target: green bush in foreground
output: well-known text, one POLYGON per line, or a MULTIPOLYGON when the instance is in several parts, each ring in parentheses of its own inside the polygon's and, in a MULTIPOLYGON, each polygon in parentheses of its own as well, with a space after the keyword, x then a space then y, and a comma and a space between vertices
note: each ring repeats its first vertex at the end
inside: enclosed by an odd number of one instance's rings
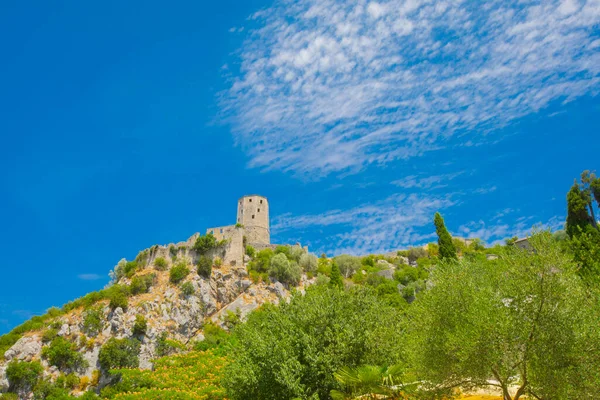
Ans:
POLYGON ((189 296, 194 294, 195 291, 194 286, 192 283, 193 282, 184 282, 181 286, 181 291, 185 296, 189 296))
POLYGON ((157 257, 154 261, 155 270, 164 271, 168 268, 168 264, 165 258, 161 257, 157 257))
POLYGON ((104 320, 104 315, 101 308, 94 308, 89 310, 84 313, 83 324, 83 331, 89 336, 94 337, 98 335, 102 331, 104 320))
POLYGON ((210 278, 212 271, 212 259, 209 257, 203 255, 199 257, 197 264, 197 272, 199 276, 206 278, 210 278))
POLYGON ((401 358, 402 345, 398 335, 402 330, 402 314, 396 309, 381 303, 372 289, 361 287, 346 291, 321 285, 307 288, 305 295, 293 294, 289 304, 283 301, 279 306, 265 305, 261 309, 250 314, 247 322, 236 327, 232 336, 240 342, 234 349, 231 364, 225 368, 222 383, 232 400, 260 399, 271 400, 301 398, 329 398, 330 390, 340 388, 333 374, 343 366, 354 367, 365 364, 390 365, 398 362, 401 358))
POLYGON ((143 335, 146 333, 147 329, 147 322, 146 318, 142 315, 137 314, 139 315, 136 315, 135 322, 132 331, 134 335, 143 335))

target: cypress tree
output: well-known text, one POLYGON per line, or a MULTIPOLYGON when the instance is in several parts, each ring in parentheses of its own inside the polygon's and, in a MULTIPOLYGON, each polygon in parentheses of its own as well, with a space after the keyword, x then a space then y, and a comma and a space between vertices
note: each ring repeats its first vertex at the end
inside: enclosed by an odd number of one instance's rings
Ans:
POLYGON ((457 252, 455 247, 452 241, 452 238, 445 226, 444 220, 439 212, 436 212, 434 219, 434 223, 436 228, 436 232, 438 236, 439 255, 440 259, 449 259, 457 260, 457 252))
POLYGON ((587 202, 584 195, 580 189, 580 188, 576 181, 571 188, 567 195, 567 210, 566 231, 570 238, 572 238, 589 227, 591 227, 592 221, 587 209, 587 202))
POLYGON ((332 264, 332 265, 329 284, 332 286, 336 287, 343 288, 343 280, 339 267, 335 261, 332 264))

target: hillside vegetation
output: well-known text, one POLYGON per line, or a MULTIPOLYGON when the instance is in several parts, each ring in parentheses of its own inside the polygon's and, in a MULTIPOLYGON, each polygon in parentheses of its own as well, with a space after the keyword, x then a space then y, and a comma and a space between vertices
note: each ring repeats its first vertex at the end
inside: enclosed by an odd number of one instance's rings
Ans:
POLYGON ((455 398, 516 400, 521 399, 567 400, 595 399, 600 389, 600 288, 600 232, 592 214, 600 199, 599 180, 587 171, 569 192, 566 231, 535 230, 525 243, 511 238, 504 244, 487 248, 479 241, 467 241, 451 237, 441 214, 432 215, 439 242, 386 255, 315 257, 296 245, 258 251, 248 246, 246 267, 232 268, 219 263, 220 244, 209 237, 196 237, 182 248, 149 249, 132 262, 121 262, 115 270, 113 286, 31 320, 0 339, 6 361, 0 365, 8 384, 0 398, 69 399, 79 395, 83 399, 310 399, 448 399, 455 398), (496 393, 497 397, 488 397, 481 392, 496 393))

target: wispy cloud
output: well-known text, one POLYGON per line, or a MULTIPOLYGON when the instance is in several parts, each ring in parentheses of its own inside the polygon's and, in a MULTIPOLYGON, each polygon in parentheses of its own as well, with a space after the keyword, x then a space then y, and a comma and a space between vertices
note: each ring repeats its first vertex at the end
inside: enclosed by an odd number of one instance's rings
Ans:
MULTIPOLYGON (((474 221, 461 226, 459 229, 460 234, 469 238, 478 238, 489 244, 502 243, 504 239, 516 236, 520 238, 528 236, 531 232, 533 227, 540 227, 554 231, 562 228, 564 224, 564 216, 559 217, 555 216, 544 222, 538 221, 532 217, 524 217, 516 218, 515 223, 500 223, 496 217, 492 218, 490 222, 478 221, 474 221)), ((496 215, 505 215, 513 211, 508 209, 496 215)))
POLYGON ((271 231, 281 233, 292 230, 299 232, 305 229, 314 229, 331 227, 347 232, 323 237, 310 245, 322 251, 339 253, 364 254, 370 252, 385 252, 426 241, 434 236, 432 219, 435 212, 448 207, 455 203, 451 196, 427 197, 415 194, 408 195, 398 194, 377 202, 365 204, 346 210, 334 210, 318 214, 294 216, 287 214, 274 218, 271 231))
POLYGON ((79 274, 78 277, 79 279, 84 280, 89 280, 87 281, 94 280, 98 280, 104 278, 103 276, 96 274, 79 274))
POLYGON ((407 189, 417 188, 418 189, 426 189, 439 188, 446 187, 448 182, 464 173, 465 172, 458 172, 451 174, 436 175, 430 176, 419 176, 413 175, 405 177, 399 180, 393 181, 392 184, 399 187, 407 189))
POLYGON ((230 89, 223 94, 222 105, 231 122, 236 141, 248 151, 252 166, 291 171, 300 174, 322 175, 335 171, 360 169, 369 164, 382 164, 398 159, 407 159, 448 145, 453 137, 469 134, 461 143, 475 145, 485 139, 485 134, 522 116, 536 112, 556 100, 568 101, 586 94, 596 95, 600 87, 600 41, 597 29, 600 18, 600 0, 512 0, 469 1, 431 0, 348 1, 340 0, 279 0, 273 8, 255 14, 262 27, 251 32, 240 54, 240 71, 232 80, 230 89))

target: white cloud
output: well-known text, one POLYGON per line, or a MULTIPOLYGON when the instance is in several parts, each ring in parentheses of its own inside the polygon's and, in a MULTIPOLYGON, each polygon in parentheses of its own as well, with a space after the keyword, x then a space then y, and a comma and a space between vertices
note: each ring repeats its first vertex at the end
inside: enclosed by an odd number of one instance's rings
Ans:
POLYGON ((478 238, 489 244, 503 243, 505 239, 516 236, 522 238, 531 234, 532 228, 539 227, 555 231, 564 227, 564 216, 559 217, 557 216, 551 218, 545 222, 537 221, 532 217, 523 217, 517 218, 513 224, 499 222, 499 218, 504 216, 512 212, 509 208, 498 213, 491 221, 491 223, 487 223, 482 220, 478 221, 474 221, 461 226, 458 233, 468 238, 478 238))
POLYGON ((236 140, 250 154, 252 166, 290 171, 300 174, 321 175, 340 170, 356 171, 369 164, 381 164, 417 156, 426 151, 448 145, 448 138, 461 137, 462 142, 474 145, 485 140, 485 134, 522 116, 536 112, 556 100, 569 101, 586 94, 597 95, 600 85, 600 56, 597 27, 600 22, 600 0, 572 0, 522 1, 492 0, 485 2, 410 0, 367 1, 317 0, 279 0, 274 7, 258 13, 253 17, 262 22, 262 28, 251 32, 241 52, 240 73, 222 99, 223 111, 230 119, 236 140))
POLYGON ((346 232, 328 237, 324 237, 309 245, 330 254, 348 253, 353 254, 378 253, 385 252, 424 242, 434 236, 433 217, 435 212, 453 205, 454 201, 451 196, 429 197, 415 194, 407 195, 397 194, 378 202, 366 204, 347 210, 334 210, 319 214, 294 216, 287 214, 274 218, 272 225, 272 232, 280 233, 292 230, 297 233, 307 229, 313 230, 320 228, 335 227, 346 232), (424 235, 420 230, 425 227, 429 227, 424 235))
POLYGON ((393 181, 392 184, 399 187, 407 189, 417 188, 420 189, 441 188, 447 186, 446 182, 447 182, 463 174, 465 172, 463 171, 456 173, 421 177, 414 175, 407 176, 399 180, 393 181))
POLYGON ((103 277, 97 274, 82 274, 78 275, 78 278, 82 280, 98 280, 103 278, 103 277))

